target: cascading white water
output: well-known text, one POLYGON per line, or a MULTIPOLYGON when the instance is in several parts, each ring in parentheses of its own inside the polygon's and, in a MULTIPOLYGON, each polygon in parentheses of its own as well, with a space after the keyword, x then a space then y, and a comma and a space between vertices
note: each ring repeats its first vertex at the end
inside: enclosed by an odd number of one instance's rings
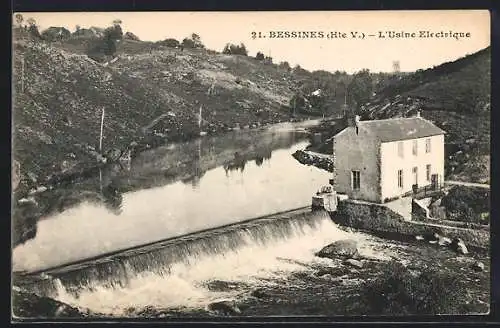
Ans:
MULTIPOLYGON (((243 234, 245 240, 242 247, 204 256, 190 256, 169 266, 169 274, 147 271, 131 276, 124 286, 106 286, 95 281, 90 288, 83 288, 74 293, 67 290, 59 280, 55 298, 72 305, 87 308, 95 312, 118 316, 125 315, 130 308, 139 309, 150 307, 161 309, 178 308, 203 308, 212 301, 222 298, 237 298, 240 291, 215 292, 208 289, 205 283, 217 280, 256 286, 264 284, 266 279, 284 277, 290 272, 310 269, 300 264, 322 263, 329 260, 315 257, 314 253, 330 242, 346 238, 355 239, 358 243, 361 255, 374 256, 366 236, 358 233, 349 233, 338 228, 325 213, 309 214, 317 224, 300 224, 290 218, 293 233, 285 238, 261 238, 257 240, 249 234, 243 234)), ((132 272, 133 268, 124 268, 132 272)))

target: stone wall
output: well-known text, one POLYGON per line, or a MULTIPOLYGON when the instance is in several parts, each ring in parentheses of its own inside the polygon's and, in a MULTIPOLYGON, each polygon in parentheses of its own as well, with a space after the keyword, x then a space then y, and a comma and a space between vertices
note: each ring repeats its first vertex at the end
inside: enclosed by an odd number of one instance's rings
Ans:
POLYGON ((436 232, 450 238, 461 238, 467 245, 483 249, 489 248, 490 244, 490 234, 489 230, 461 228, 424 222, 418 222, 406 221, 398 214, 383 205, 371 203, 348 200, 339 202, 336 214, 332 214, 333 221, 339 224, 357 229, 375 233, 375 234, 396 235, 399 237, 406 237, 413 238, 418 235, 425 236, 436 232))

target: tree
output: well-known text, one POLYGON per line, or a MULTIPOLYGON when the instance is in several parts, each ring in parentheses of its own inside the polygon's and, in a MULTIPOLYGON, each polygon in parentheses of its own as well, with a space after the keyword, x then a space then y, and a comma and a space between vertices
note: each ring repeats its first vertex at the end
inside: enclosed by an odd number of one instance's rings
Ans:
POLYGON ((247 56, 248 54, 248 52, 245 45, 242 42, 240 45, 236 45, 231 43, 227 43, 222 52, 223 54, 232 55, 240 55, 247 56))
POLYGON ((113 25, 121 25, 122 24, 122 20, 120 19, 116 19, 112 21, 113 25))
POLYGON ((19 13, 15 15, 15 19, 18 26, 21 27, 22 27, 22 24, 24 19, 22 15, 23 14, 19 14, 19 13))
MULTIPOLYGON (((118 23, 113 25, 105 29, 102 37, 92 44, 87 51, 87 55, 95 60, 99 60, 103 59, 103 56, 114 56, 117 50, 116 46, 116 42, 123 39, 123 32, 121 27, 118 23)), ((117 23, 116 19, 113 23, 117 23)))
POLYGON ((202 42, 201 43, 201 38, 198 34, 194 33, 192 33, 191 38, 192 42, 193 41, 195 49, 196 48, 204 48, 204 46, 202 42))
POLYGON ((41 39, 42 37, 39 32, 38 27, 34 18, 28 18, 27 20, 28 28, 28 32, 29 32, 31 36, 41 39))
POLYGON ((43 31, 41 35, 43 39, 50 42, 58 40, 59 41, 69 38, 71 36, 71 32, 65 28, 63 27, 49 27, 49 28, 43 31))
POLYGON ((356 108, 359 109, 364 103, 368 102, 372 94, 373 90, 373 84, 372 77, 368 69, 364 69, 354 74, 352 79, 348 86, 348 92, 349 100, 355 103, 356 108))
POLYGON ((258 51, 255 58, 258 60, 264 60, 265 58, 264 54, 263 53, 259 51, 259 53, 258 51))
POLYGON ((195 33, 192 33, 190 38, 184 38, 182 42, 182 46, 188 48, 204 48, 204 46, 199 35, 195 33))
POLYGON ((75 31, 78 32, 80 31, 81 27, 81 26, 77 24, 75 27, 75 31))

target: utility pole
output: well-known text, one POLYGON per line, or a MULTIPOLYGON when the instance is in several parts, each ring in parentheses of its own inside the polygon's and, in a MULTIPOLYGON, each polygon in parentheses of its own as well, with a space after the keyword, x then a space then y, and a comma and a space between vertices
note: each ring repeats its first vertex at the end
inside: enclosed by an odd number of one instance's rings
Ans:
POLYGON ((25 63, 24 56, 22 56, 21 59, 22 64, 21 71, 21 92, 24 93, 24 79, 25 63))
POLYGON ((100 133, 99 150, 102 155, 102 148, 103 132, 103 128, 105 113, 105 109, 106 108, 102 107, 102 115, 101 120, 100 133))

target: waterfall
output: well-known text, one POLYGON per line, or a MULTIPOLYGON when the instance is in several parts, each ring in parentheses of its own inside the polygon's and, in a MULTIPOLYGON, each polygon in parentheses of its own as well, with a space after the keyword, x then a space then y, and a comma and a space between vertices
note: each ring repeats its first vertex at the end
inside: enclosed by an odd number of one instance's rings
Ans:
POLYGON ((39 295, 52 297, 73 305, 87 307, 99 312, 105 309, 112 313, 125 311, 127 307, 154 306, 162 307, 177 306, 194 306, 206 303, 213 296, 207 296, 207 290, 199 286, 204 282, 214 279, 239 280, 247 282, 264 272, 281 271, 296 268, 297 263, 280 261, 279 258, 291 258, 299 261, 314 258, 314 253, 327 243, 346 237, 348 233, 337 228, 326 212, 311 212, 307 211, 289 216, 283 215, 253 220, 199 233, 189 235, 127 251, 108 257, 50 271, 45 279, 34 282, 29 288, 39 295))

